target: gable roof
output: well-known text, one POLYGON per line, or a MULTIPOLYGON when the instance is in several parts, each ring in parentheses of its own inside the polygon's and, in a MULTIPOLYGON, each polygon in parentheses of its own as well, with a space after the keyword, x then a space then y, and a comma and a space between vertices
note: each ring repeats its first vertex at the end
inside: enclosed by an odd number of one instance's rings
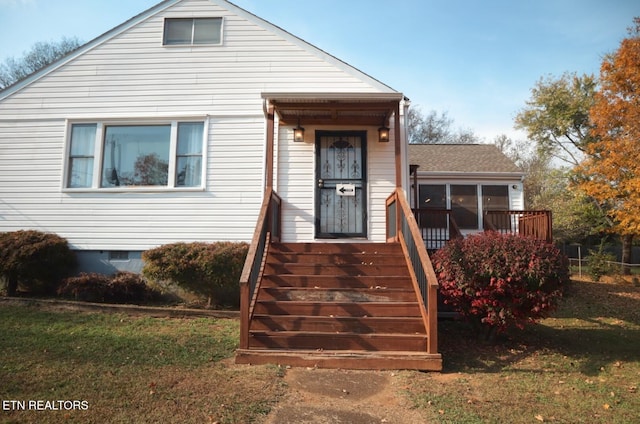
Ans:
MULTIPOLYGON (((0 91, 0 101, 27 86, 86 52, 115 37, 132 27, 154 15, 163 11, 185 0, 164 0, 88 42, 58 60, 18 82, 0 91)), ((281 28, 226 0, 208 0, 213 4, 220 6, 245 19, 263 27, 325 61, 352 75, 365 81, 382 92, 398 93, 396 90, 347 63, 281 28)))
POLYGON ((518 167, 494 145, 486 144, 410 144, 408 150, 410 164, 419 166, 418 173, 471 173, 494 174, 501 173, 525 175, 518 167))

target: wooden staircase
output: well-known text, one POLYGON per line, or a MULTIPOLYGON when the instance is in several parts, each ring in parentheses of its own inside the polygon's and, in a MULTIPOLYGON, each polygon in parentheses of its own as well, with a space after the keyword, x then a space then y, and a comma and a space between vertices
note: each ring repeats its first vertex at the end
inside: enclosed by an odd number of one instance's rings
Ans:
POLYGON ((258 364, 272 363, 296 366, 315 366, 327 368, 441 370, 442 364, 440 354, 427 354, 427 336, 421 310, 404 254, 399 243, 271 243, 269 247, 258 291, 254 299, 253 313, 249 326, 249 348, 237 350, 236 362, 258 364))

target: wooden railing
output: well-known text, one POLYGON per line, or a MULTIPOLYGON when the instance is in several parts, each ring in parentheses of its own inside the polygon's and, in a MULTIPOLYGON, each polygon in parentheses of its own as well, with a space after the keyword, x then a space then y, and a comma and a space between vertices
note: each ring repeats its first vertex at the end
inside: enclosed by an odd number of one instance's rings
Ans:
POLYGON ((399 242, 405 254, 416 292, 419 296, 421 313, 427 334, 427 354, 437 354, 437 291, 438 285, 435 273, 413 213, 401 189, 397 188, 386 200, 387 242, 399 242))
POLYGON ((265 193, 252 240, 240 279, 240 313, 241 317, 240 330, 240 348, 245 349, 249 347, 249 327, 253 312, 253 307, 255 303, 255 296, 259 288, 260 278, 262 274, 269 243, 280 240, 281 222, 281 199, 271 187, 267 187, 265 193))
POLYGON ((452 214, 451 210, 445 209, 421 208, 412 210, 422 237, 426 245, 427 249, 432 250, 439 249, 449 240, 455 238, 462 237, 460 230, 452 214))
POLYGON ((552 232, 552 215, 551 211, 544 210, 532 211, 522 211, 508 210, 506 211, 485 211, 483 221, 485 230, 497 231, 503 233, 516 233, 521 235, 534 237, 540 240, 544 240, 550 243, 553 241, 552 232))
MULTIPOLYGON (((551 211, 542 210, 534 211, 519 211, 513 210, 499 211, 485 211, 483 217, 483 231, 496 231, 502 233, 508 233, 534 237, 552 243, 552 216, 551 211)), ((451 211, 446 209, 423 209, 412 209, 420 232, 427 249, 435 250, 443 246, 448 240, 462 236, 451 211)))

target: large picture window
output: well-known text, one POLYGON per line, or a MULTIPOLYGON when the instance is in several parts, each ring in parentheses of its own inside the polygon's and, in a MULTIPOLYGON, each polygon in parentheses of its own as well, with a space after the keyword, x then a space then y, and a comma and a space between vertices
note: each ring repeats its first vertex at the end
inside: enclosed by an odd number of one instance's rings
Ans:
POLYGON ((106 126, 105 133, 101 187, 140 186, 166 186, 168 181, 171 126, 167 125, 147 126, 106 126))
POLYGON ((221 44, 222 18, 169 18, 165 20, 164 36, 163 45, 194 45, 209 44, 216 45, 221 44))
POLYGON ((202 168, 205 137, 205 122, 179 122, 175 121, 155 124, 114 124, 106 123, 72 124, 70 134, 66 189, 85 188, 108 189, 118 188, 131 189, 148 187, 159 188, 202 187, 202 168))

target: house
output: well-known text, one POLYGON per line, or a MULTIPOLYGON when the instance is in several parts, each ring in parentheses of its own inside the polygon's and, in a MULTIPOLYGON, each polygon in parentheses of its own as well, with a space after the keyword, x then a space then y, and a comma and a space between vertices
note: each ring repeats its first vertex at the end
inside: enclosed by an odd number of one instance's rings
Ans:
POLYGON ((252 243, 241 283, 242 324, 238 362, 354 367, 441 369, 435 321, 435 277, 423 244, 415 243, 417 231, 406 196, 408 173, 405 121, 409 103, 403 94, 342 61, 225 0, 166 0, 93 40, 47 68, 0 93, 0 231, 34 229, 63 235, 78 254, 83 269, 110 273, 117 269, 139 270, 141 251, 178 241, 247 241, 252 243))
POLYGON ((534 220, 538 225, 532 231, 541 238, 550 239, 551 224, 549 211, 525 211, 524 204, 523 181, 525 174, 493 144, 413 144, 408 147, 411 175, 411 204, 428 249, 432 250, 440 247, 454 235, 464 236, 488 230, 495 230, 505 232, 523 232, 529 229, 525 221, 534 220))

